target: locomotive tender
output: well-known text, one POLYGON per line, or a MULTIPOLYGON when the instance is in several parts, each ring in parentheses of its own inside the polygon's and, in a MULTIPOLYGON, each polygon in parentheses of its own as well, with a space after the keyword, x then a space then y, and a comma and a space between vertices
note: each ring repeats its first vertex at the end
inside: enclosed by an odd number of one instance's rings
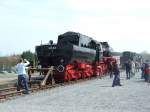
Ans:
POLYGON ((94 76, 92 75, 100 75, 105 74, 108 70, 108 63, 109 65, 110 61, 114 61, 116 60, 112 58, 110 54, 109 46, 107 42, 99 42, 90 37, 83 35, 79 33, 73 32, 66 32, 66 33, 59 35, 58 38, 57 44, 54 44, 53 41, 50 41, 49 44, 42 45, 36 46, 36 53, 39 63, 42 67, 43 68, 47 68, 51 66, 53 66, 57 69, 54 72, 54 80, 60 82, 65 81, 82 78, 94 76))

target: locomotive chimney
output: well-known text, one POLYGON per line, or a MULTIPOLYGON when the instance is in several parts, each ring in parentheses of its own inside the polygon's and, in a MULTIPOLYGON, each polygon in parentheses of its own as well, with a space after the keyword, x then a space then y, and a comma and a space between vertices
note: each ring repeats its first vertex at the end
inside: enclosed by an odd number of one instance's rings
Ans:
POLYGON ((50 40, 49 43, 51 46, 53 44, 53 40, 50 40))

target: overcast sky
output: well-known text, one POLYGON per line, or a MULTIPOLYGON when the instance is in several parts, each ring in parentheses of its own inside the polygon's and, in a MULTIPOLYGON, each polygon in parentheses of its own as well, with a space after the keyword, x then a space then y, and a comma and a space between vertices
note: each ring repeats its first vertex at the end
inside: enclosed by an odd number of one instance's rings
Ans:
POLYGON ((90 36, 99 41, 108 41, 111 47, 116 51, 124 51, 126 50, 138 52, 147 51, 150 53, 150 0, 0 0, 0 55, 5 55, 17 53, 21 53, 26 50, 34 51, 35 46, 40 44, 42 39, 42 43, 46 43, 50 40, 54 40, 54 42, 57 42, 57 37, 58 35, 68 31, 72 31, 79 32, 86 35, 90 36))

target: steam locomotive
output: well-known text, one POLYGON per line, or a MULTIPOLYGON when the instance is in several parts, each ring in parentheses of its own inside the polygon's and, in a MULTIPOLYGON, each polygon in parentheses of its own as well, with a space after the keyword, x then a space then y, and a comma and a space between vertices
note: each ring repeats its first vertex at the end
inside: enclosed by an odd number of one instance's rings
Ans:
POLYGON ((128 51, 124 51, 123 53, 122 51, 121 62, 121 66, 122 64, 123 68, 126 68, 124 67, 125 63, 126 63, 130 61, 133 61, 134 63, 138 63, 140 67, 140 65, 141 65, 143 61, 143 57, 141 55, 134 52, 128 51))
POLYGON ((59 82, 77 79, 95 76, 100 76, 107 73, 108 71, 108 67, 110 62, 114 62, 116 60, 111 56, 110 49, 110 48, 107 42, 99 42, 90 37, 74 32, 66 32, 66 33, 59 35, 58 38, 57 44, 53 43, 51 39, 48 44, 36 46, 35 50, 39 63, 42 67, 43 68, 47 68, 51 66, 55 66, 54 77, 55 81, 59 82))

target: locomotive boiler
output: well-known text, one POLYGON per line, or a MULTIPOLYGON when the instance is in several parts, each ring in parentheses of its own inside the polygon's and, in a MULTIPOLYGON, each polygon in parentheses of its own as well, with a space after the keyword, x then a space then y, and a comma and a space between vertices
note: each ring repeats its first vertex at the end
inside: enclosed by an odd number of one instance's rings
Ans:
POLYGON ((106 42, 99 42, 90 37, 83 35, 79 33, 73 32, 66 32, 66 33, 59 35, 58 38, 57 44, 53 43, 53 41, 50 41, 48 44, 36 46, 36 53, 39 63, 42 67, 43 68, 47 68, 51 66, 54 66, 56 69, 54 73, 55 82, 56 81, 65 81, 82 78, 90 77, 94 75, 101 75, 107 72, 108 70, 108 64, 110 61, 114 61, 114 60, 111 56, 108 43, 106 42))

